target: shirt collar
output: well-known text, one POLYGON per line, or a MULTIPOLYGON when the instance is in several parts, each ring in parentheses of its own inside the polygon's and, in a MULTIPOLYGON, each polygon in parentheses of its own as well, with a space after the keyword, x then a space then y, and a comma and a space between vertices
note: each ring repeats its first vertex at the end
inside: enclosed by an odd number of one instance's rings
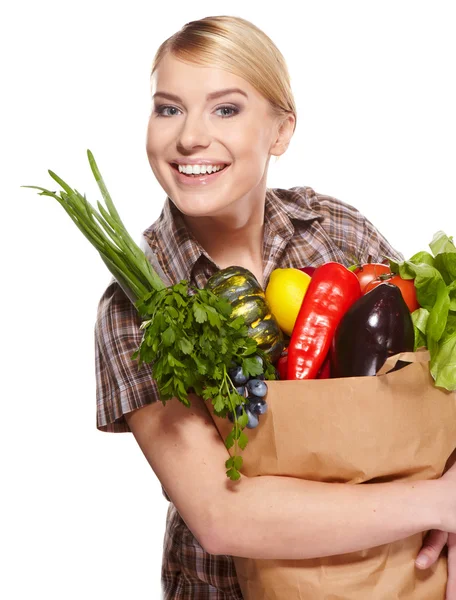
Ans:
MULTIPOLYGON (((213 264, 212 259, 186 226, 181 213, 167 196, 161 215, 153 225, 144 231, 144 238, 158 259, 162 268, 171 281, 191 280, 191 275, 196 263, 203 257, 213 264)), ((312 208, 312 189, 300 187, 287 190, 278 188, 266 190, 265 211, 265 235, 271 235, 278 236, 286 241, 292 238, 295 230, 293 221, 311 221, 322 218, 317 211, 312 208)))
POLYGON ((161 215, 158 220, 142 234, 157 257, 165 273, 173 283, 183 280, 190 281, 193 267, 201 256, 205 256, 210 260, 209 256, 187 227, 179 211, 167 196, 161 215))

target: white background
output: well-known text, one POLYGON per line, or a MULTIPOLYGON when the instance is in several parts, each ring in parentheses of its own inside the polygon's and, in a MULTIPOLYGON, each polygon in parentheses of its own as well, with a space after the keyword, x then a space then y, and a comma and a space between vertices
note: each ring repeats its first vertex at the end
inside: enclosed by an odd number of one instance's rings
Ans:
POLYGON ((455 181, 456 99, 454 81, 456 49, 455 24, 450 1, 302 1, 300 14, 289 0, 254 9, 246 2, 168 2, 132 0, 128 2, 17 0, 2 14, 0 142, 1 146, 2 377, 1 399, 2 519, 0 542, 4 548, 0 596, 8 600, 36 598, 58 599, 141 600, 160 598, 160 563, 166 504, 158 483, 130 434, 104 434, 95 429, 95 390, 93 356, 93 328, 97 303, 110 277, 100 258, 53 199, 38 197, 33 190, 19 189, 24 183, 56 188, 46 171, 50 168, 94 201, 99 197, 86 160, 85 149, 91 148, 129 231, 136 237, 158 216, 164 197, 149 168, 144 149, 149 103, 149 70, 157 45, 189 21, 213 14, 231 14, 250 19, 272 38, 288 61, 299 114, 297 131, 287 154, 271 166, 269 186, 306 185, 349 202, 367 215, 396 248, 408 256, 426 247, 437 229, 456 235, 456 186, 455 181))

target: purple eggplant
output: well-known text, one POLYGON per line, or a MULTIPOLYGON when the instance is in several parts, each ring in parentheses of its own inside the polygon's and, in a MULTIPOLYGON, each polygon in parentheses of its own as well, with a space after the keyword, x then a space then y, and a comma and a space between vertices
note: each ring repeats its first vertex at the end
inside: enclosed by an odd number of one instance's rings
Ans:
MULTIPOLYGON (((409 310, 398 287, 388 283, 383 283, 364 295, 351 306, 340 322, 333 339, 331 351, 331 377, 342 377, 371 376, 376 374, 388 357, 401 352, 414 350, 414 328, 409 310)), ((406 366, 403 362, 399 367, 406 366)))

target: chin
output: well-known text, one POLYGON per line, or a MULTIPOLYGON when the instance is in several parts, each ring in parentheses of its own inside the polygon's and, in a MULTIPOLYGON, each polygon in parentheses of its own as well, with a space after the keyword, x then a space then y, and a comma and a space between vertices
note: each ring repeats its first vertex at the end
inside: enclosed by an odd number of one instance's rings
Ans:
POLYGON ((201 197, 201 195, 192 199, 187 199, 183 200, 178 198, 170 196, 173 203, 181 213, 189 217, 206 217, 217 216, 222 211, 227 208, 228 203, 219 202, 215 202, 209 197, 206 199, 201 197))

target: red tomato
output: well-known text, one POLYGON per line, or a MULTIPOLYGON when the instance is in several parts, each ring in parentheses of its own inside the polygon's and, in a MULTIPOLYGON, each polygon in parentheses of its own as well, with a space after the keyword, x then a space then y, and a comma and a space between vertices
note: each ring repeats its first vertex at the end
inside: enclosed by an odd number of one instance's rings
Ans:
POLYGON ((304 272, 310 276, 311 278, 316 269, 316 267, 310 266, 306 266, 308 267, 299 268, 299 270, 304 272))
POLYGON ((284 352, 286 353, 282 353, 282 355, 277 362, 276 368, 279 373, 279 376, 281 380, 285 380, 287 378, 288 362, 288 352, 284 352))
POLYGON ((365 263, 367 264, 362 264, 353 271, 358 278, 360 285, 362 293, 365 293, 365 288, 369 283, 375 279, 380 275, 390 273, 390 269, 389 265, 378 263, 365 263))
POLYGON ((389 278, 372 280, 364 289, 364 294, 368 293, 371 290, 385 282, 396 285, 400 290, 410 312, 413 312, 420 307, 417 300, 416 291, 414 284, 414 280, 408 279, 410 280, 403 279, 398 275, 393 275, 389 278))

